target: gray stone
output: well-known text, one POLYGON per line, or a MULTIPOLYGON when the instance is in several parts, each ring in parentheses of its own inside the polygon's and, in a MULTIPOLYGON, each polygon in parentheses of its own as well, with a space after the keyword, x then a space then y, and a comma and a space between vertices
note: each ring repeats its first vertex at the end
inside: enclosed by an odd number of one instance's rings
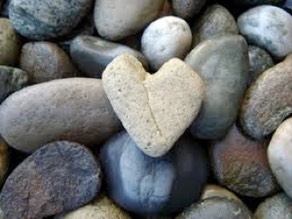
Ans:
POLYGON ((194 15, 198 14, 207 1, 205 0, 172 0, 172 7, 175 15, 176 15, 184 19, 189 19, 193 17, 194 15))
POLYGON ((187 65, 182 61, 176 58, 171 60, 164 64, 156 74, 152 75, 146 72, 141 64, 134 56, 126 55, 121 55, 109 64, 103 74, 102 79, 103 86, 108 97, 117 115, 125 128, 143 152, 150 156, 156 157, 161 156, 171 149, 173 145, 189 126, 197 115, 200 109, 202 101, 204 97, 205 89, 202 79, 187 65))
POLYGON ((216 4, 207 8, 204 12, 199 18, 199 19, 194 22, 194 27, 192 28, 194 45, 197 45, 203 41, 211 38, 217 35, 230 34, 234 34, 234 35, 238 34, 238 30, 236 22, 234 18, 226 8, 218 4, 216 4))
POLYGON ((28 73, 20 69, 6 66, 0 66, 0 103, 8 96, 12 93, 21 89, 27 85, 28 85, 28 73))
POLYGON ((240 15, 237 22, 241 34, 245 36, 248 40, 250 42, 256 45, 265 49, 272 55, 279 59, 283 58, 292 52, 292 19, 291 15, 284 10, 278 7, 268 5, 255 7, 249 10, 240 15))
POLYGON ((3 187, 0 196, 0 206, 6 218, 16 219, 31 218, 42 218, 57 214, 62 212, 71 210, 81 206, 92 200, 97 194, 101 185, 101 172, 99 164, 91 152, 80 144, 66 141, 49 143, 38 150, 26 159, 11 173, 3 187))
POLYGON ((234 35, 226 35, 207 40, 203 42, 193 49, 190 54, 186 57, 185 62, 191 66, 202 78, 206 87, 206 95, 203 101, 201 110, 198 116, 194 121, 191 127, 191 131, 194 136, 204 139, 217 139, 223 137, 231 126, 236 118, 238 109, 240 105, 242 97, 245 91, 247 78, 248 62, 248 47, 243 37, 234 35))
POLYGON ((144 56, 138 51, 130 48, 121 44, 110 42, 98 37, 88 36, 79 36, 75 38, 72 42, 70 46, 70 54, 74 63, 77 65, 80 70, 89 76, 97 78, 101 78, 102 73, 108 64, 116 57, 123 54, 130 54, 134 56, 142 62, 145 68, 148 68, 148 62, 144 56))
POLYGON ((158 17, 159 13, 162 8, 164 4, 164 0, 104 0, 96 0, 94 12, 94 18, 96 27, 99 34, 103 37, 110 40, 118 40, 128 36, 136 33, 145 27, 149 23, 153 20, 158 17))
POLYGON ((101 80, 97 79, 81 78, 71 78, 67 79, 61 79, 30 86, 15 93, 5 100, 0 107, 0 116, 1 120, 0 127, 0 133, 10 146, 25 152, 32 152, 43 145, 50 142, 58 140, 68 140, 78 142, 87 146, 98 145, 120 129, 120 123, 114 112, 107 98, 102 86, 101 80))
POLYGON ((92 5, 93 1, 91 0, 72 0, 68 1, 50 0, 13 0, 9 6, 9 16, 17 32, 26 37, 30 39, 39 40, 50 39, 66 35, 74 28, 76 27, 81 20, 89 11, 92 5))

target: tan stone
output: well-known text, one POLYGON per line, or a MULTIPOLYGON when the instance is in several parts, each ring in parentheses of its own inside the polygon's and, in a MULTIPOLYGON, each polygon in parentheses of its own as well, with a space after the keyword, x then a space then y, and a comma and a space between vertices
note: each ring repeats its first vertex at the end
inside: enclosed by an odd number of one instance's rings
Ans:
POLYGON ((3 140, 0 135, 0 186, 3 183, 6 177, 6 173, 7 173, 9 165, 9 153, 8 146, 4 140, 3 140))

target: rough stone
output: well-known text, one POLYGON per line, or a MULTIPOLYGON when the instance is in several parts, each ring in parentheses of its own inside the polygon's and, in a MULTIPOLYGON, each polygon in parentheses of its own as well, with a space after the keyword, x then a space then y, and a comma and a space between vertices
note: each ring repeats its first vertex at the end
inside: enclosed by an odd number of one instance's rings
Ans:
POLYGON ((207 0, 172 0, 172 7, 175 15, 176 15, 184 19, 189 19, 200 12, 203 6, 205 5, 206 1, 207 0))

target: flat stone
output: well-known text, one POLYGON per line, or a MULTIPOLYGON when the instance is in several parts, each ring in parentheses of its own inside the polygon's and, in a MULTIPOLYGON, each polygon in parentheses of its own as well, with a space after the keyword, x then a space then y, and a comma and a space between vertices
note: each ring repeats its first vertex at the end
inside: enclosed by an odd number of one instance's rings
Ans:
POLYGON ((185 135, 178 140, 172 150, 164 156, 157 158, 150 157, 144 154, 126 132, 122 132, 112 138, 101 148, 100 159, 104 169, 107 193, 115 202, 128 211, 140 214, 144 216, 149 215, 162 215, 166 216, 169 214, 179 212, 192 203, 198 200, 205 184, 207 180, 208 170, 208 164, 206 154, 201 145, 193 140, 190 136, 185 135))
POLYGON ((72 0, 68 1, 50 0, 13 0, 9 6, 9 17, 12 22, 15 29, 22 35, 30 39, 39 40, 51 39, 69 34, 72 29, 76 27, 89 11, 92 5, 93 0, 72 0))
POLYGON ((11 173, 3 187, 0 196, 0 206, 6 218, 20 219, 27 218, 42 218, 57 214, 62 212, 71 210, 81 206, 92 200, 97 194, 101 185, 101 176, 99 164, 91 152, 83 146, 76 143, 64 141, 47 144, 38 150, 26 159, 11 173))
POLYGON ((12 93, 21 89, 27 85, 28 83, 29 78, 28 77, 28 73, 20 69, 6 66, 0 66, 0 103, 8 96, 12 93))
POLYGON ((81 78, 70 78, 68 79, 61 79, 30 86, 15 93, 5 100, 0 107, 0 116, 1 120, 0 127, 0 133, 9 145, 21 151, 28 152, 32 152, 43 145, 50 142, 58 140, 68 140, 78 142, 87 146, 98 145, 120 129, 120 123, 114 112, 107 98, 102 86, 101 80, 97 79, 81 78))
POLYGON ((200 12, 203 6, 205 5, 206 1, 207 0, 171 0, 174 13, 176 15, 184 19, 189 19, 200 12))
POLYGON ((94 12, 94 18, 96 27, 99 34, 103 37, 110 40, 118 40, 128 36, 136 33, 144 28, 150 22, 158 17, 159 13, 162 8, 164 4, 164 0, 104 0, 96 0, 94 12))
POLYGON ((272 55, 279 59, 283 58, 292 52, 292 19, 291 15, 284 10, 278 7, 268 5, 255 7, 245 12, 239 16, 237 23, 241 34, 246 37, 249 42, 258 46, 266 50, 272 55))
POLYGON ((141 46, 142 52, 148 59, 153 70, 157 71, 164 63, 168 61, 172 58, 178 58, 183 59, 187 54, 191 48, 192 40, 192 35, 191 30, 187 22, 180 18, 173 16, 166 16, 152 22, 144 31, 142 37, 141 42, 141 46))
POLYGON ((55 44, 50 42, 30 42, 25 44, 22 48, 20 59, 20 68, 28 72, 29 76, 29 83, 31 84, 40 83, 62 78, 73 77, 77 75, 77 71, 71 62, 69 56, 59 47, 55 44))
POLYGON ((202 107, 199 114, 192 124, 191 129, 192 134, 196 137, 204 139, 215 139, 222 138, 233 124, 236 118, 239 106, 240 106, 241 100, 246 88, 248 66, 248 47, 246 42, 243 37, 234 35, 223 36, 217 37, 204 41, 192 50, 184 61, 191 66, 202 78, 206 87, 206 95, 203 101, 202 107))
POLYGON ((7 143, 1 138, 1 135, 0 137, 0 186, 5 181, 7 172, 8 171, 9 163, 9 152, 7 143))
POLYGON ((130 54, 136 57, 139 61, 143 63, 144 67, 147 68, 148 66, 148 62, 142 53, 136 50, 130 48, 130 47, 104 40, 102 38, 82 35, 75 38, 72 42, 70 46, 70 54, 74 63, 77 65, 80 70, 89 76, 97 78, 101 78, 102 73, 108 64, 115 58, 120 55, 125 54, 130 54))
POLYGON ((145 71, 142 65, 134 56, 126 55, 121 55, 109 64, 103 74, 102 79, 103 86, 108 97, 117 115, 125 128, 141 150, 149 156, 156 157, 166 154, 172 147, 177 140, 185 131, 199 112, 205 90, 204 84, 200 77, 187 65, 182 61, 178 59, 172 59, 163 65, 156 74, 151 75, 145 71))

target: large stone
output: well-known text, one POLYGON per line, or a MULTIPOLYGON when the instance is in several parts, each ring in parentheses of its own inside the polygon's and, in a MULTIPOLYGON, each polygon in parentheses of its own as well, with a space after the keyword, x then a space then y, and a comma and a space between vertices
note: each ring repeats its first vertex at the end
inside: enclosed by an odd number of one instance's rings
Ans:
POLYGON ((172 7, 175 15, 176 15, 184 19, 189 19, 191 18, 200 12, 200 11, 205 4, 206 2, 206 0, 172 0, 172 7))
POLYGON ((163 65, 159 71, 155 74, 151 75, 145 71, 141 64, 135 57, 127 55, 123 55, 118 57, 108 65, 102 76, 102 80, 105 91, 114 109, 124 126, 138 146, 145 153, 150 156, 156 157, 161 156, 171 149, 173 145, 189 126, 198 113, 204 96, 205 89, 204 84, 200 77, 187 65, 179 59, 172 59, 163 65))
POLYGON ((25 152, 33 152, 34 150, 47 143, 58 140, 66 140, 75 141, 89 146, 99 144, 114 133, 120 129, 120 123, 114 112, 107 98, 102 86, 101 80, 97 79, 77 78, 72 78, 68 79, 61 79, 30 86, 20 91, 15 93, 5 100, 0 107, 0 116, 1 120, 0 127, 0 133, 10 146, 25 152))
POLYGON ((283 58, 287 55, 292 52, 292 19, 291 15, 284 10, 278 7, 268 5, 255 7, 249 10, 240 15, 237 22, 241 34, 247 38, 249 42, 265 49, 271 54, 277 58, 283 58))
POLYGON ((72 0, 68 1, 52 0, 13 0, 9 6, 9 17, 13 24, 17 32, 26 37, 30 39, 39 40, 50 39, 66 35, 74 28, 76 27, 81 20, 89 11, 92 5, 93 1, 91 0, 72 0))
POLYGON ((91 152, 81 145, 73 142, 62 141, 51 143, 42 147, 22 162, 11 174, 4 185, 0 195, 0 206, 6 218, 16 219, 31 218, 42 218, 77 208, 91 201, 97 194, 101 185, 101 176, 99 164, 91 152))
POLYGON ((196 137, 204 139, 216 139, 221 138, 225 135, 236 119, 238 109, 246 87, 248 66, 248 47, 246 42, 243 37, 234 35, 223 36, 217 37, 204 41, 192 50, 185 60, 202 78, 206 87, 206 96, 203 101, 202 108, 198 116, 194 121, 191 127, 192 134, 196 137))
POLYGON ((158 17, 159 13, 162 8, 164 4, 164 0, 104 0, 96 0, 94 12, 94 18, 97 30, 100 35, 105 38, 111 40, 117 40, 121 39, 125 37, 136 33, 142 29, 149 23, 153 20, 158 17))
POLYGON ((112 199, 121 206, 128 211, 138 213, 145 216, 149 214, 153 215, 177 213, 192 203, 198 200, 207 179, 208 171, 206 154, 202 146, 193 140, 190 136, 184 135, 176 142, 175 146, 170 152, 163 156, 158 158, 149 157, 139 150, 134 142, 126 132, 122 132, 111 139, 103 146, 101 150, 100 159, 104 169, 107 192, 112 199))

